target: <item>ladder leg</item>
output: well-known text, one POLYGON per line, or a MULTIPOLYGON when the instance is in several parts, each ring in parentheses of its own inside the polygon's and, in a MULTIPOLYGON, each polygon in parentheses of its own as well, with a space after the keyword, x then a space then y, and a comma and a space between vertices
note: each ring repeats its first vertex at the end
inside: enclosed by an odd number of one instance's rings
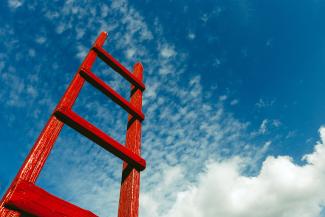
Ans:
POLYGON ((0 217, 17 217, 22 216, 18 212, 10 210, 4 207, 6 203, 11 197, 14 190, 19 179, 23 179, 30 182, 35 182, 49 154, 57 137, 62 129, 63 123, 61 122, 53 116, 52 116, 43 130, 30 153, 29 154, 24 163, 20 169, 14 180, 8 189, 1 202, 0 207, 0 217))
MULTIPOLYGON (((18 181, 19 180, 26 180, 24 181, 35 183, 58 136, 64 124, 56 118, 56 117, 52 115, 47 124, 38 138, 33 148, 26 159, 12 183, 3 197, 0 203, 0 217, 18 217, 22 215, 17 212, 9 210, 5 207, 6 202, 9 200, 18 181)), ((61 100, 57 106, 57 108, 64 107, 71 108, 73 105, 85 81, 78 72, 81 69, 79 69, 70 85, 61 100)), ((92 49, 88 54, 83 63, 81 67, 85 67, 90 69, 95 60, 97 54, 92 49)), ((102 33, 97 39, 95 43, 96 45, 101 46, 103 45, 107 37, 107 33, 102 33)))
MULTIPOLYGON (((123 166, 122 179, 121 184, 119 204, 118 217, 138 217, 139 200, 140 184, 140 172, 130 166, 124 161, 123 166)), ((129 114, 128 120, 128 124, 126 136, 126 147, 135 153, 140 156, 141 142, 141 122, 137 119, 130 115, 129 114)), ((140 111, 142 110, 142 91, 132 85, 131 88, 131 99, 130 101, 133 106, 140 111)), ((143 69, 142 64, 138 63, 134 65, 134 74, 142 83, 143 77, 143 69)))

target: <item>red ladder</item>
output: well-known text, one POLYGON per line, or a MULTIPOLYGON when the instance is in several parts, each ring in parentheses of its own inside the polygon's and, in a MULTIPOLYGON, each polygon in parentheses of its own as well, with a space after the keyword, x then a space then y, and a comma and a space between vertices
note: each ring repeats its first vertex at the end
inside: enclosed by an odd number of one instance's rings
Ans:
POLYGON ((145 88, 143 82, 143 68, 141 63, 136 63, 134 67, 134 72, 132 73, 116 60, 106 51, 102 47, 107 37, 107 33, 102 32, 96 40, 77 72, 71 83, 60 101, 54 111, 12 183, 2 199, 0 205, 0 217, 36 216, 41 217, 95 217, 96 215, 89 211, 78 207, 55 196, 35 185, 37 179, 64 124, 66 124, 124 161, 123 166, 118 215, 120 217, 138 217, 140 177, 140 171, 144 170, 146 166, 146 161, 140 156, 141 142, 141 123, 144 119, 144 115, 142 112, 142 93, 145 88), (89 122, 71 110, 85 81, 88 82, 110 98, 129 113, 126 136, 126 142, 125 146, 121 144, 89 122), (99 78, 91 71, 92 66, 97 56, 108 65, 131 83, 131 93, 130 102, 125 99, 99 78))

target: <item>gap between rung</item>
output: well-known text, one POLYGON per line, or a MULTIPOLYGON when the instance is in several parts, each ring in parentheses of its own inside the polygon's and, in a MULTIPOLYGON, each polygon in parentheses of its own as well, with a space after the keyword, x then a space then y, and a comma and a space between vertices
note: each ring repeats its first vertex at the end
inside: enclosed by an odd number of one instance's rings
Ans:
POLYGON ((77 131, 99 145, 116 156, 125 161, 131 165, 136 169, 141 171, 145 169, 146 165, 146 161, 142 158, 128 149, 128 148, 124 146, 84 119, 72 111, 64 108, 58 108, 54 114, 58 119, 77 131))
POLYGON ((101 47, 100 47, 96 45, 93 48, 101 59, 117 72, 120 74, 127 80, 138 88, 142 91, 146 90, 145 89, 145 85, 140 81, 126 68, 120 63, 111 55, 101 47))
POLYGON ((134 116, 141 121, 143 121, 145 117, 143 113, 137 109, 109 86, 103 81, 99 78, 93 73, 89 70, 85 68, 80 69, 80 74, 91 84, 107 96, 110 97, 113 101, 119 105, 130 114, 134 116))

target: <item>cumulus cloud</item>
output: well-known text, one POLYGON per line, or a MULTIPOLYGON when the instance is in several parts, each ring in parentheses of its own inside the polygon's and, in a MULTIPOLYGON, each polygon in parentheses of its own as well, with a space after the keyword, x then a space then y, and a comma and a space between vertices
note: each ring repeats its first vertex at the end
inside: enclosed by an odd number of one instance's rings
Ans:
MULTIPOLYGON (((148 167, 142 174, 142 190, 141 201, 145 202, 142 209, 145 214, 140 215, 155 216, 170 209, 178 191, 186 189, 184 183, 195 179, 202 168, 206 159, 232 155, 240 152, 249 156, 253 145, 247 144, 244 137, 247 124, 237 120, 229 113, 224 111, 222 103, 216 102, 210 103, 202 87, 200 76, 189 76, 184 80, 183 73, 187 70, 182 53, 176 50, 175 46, 162 38, 157 43, 146 36, 138 38, 139 31, 147 29, 146 25, 136 11, 121 1, 122 6, 114 5, 109 5, 109 14, 122 17, 124 24, 122 30, 112 24, 104 27, 116 33, 110 35, 110 40, 114 42, 114 50, 109 50, 113 55, 120 54, 133 59, 140 56, 145 66, 145 76, 147 89, 144 96, 144 111, 146 118, 143 127, 143 157, 148 161, 148 167), (150 40, 152 50, 142 46, 150 40), (138 48, 135 53, 131 50, 134 46, 138 48), (161 199, 152 201, 152 197, 161 199), (186 167, 180 166, 186 164, 186 167)), ((64 129, 49 159, 39 180, 40 186, 61 197, 84 208, 89 209, 102 217, 116 212, 118 201, 118 194, 121 171, 121 162, 96 146, 68 133, 64 129), (58 187, 55 183, 62 183, 58 187)), ((97 100, 98 96, 92 93, 96 91, 82 92, 74 108, 80 114, 86 114, 86 118, 90 117, 90 121, 116 139, 123 141, 126 121, 125 114, 118 109, 109 109, 111 104, 106 104, 107 98, 97 100), (114 122, 113 127, 107 125, 114 122)), ((113 78, 106 76, 114 74, 94 65, 94 72, 111 82, 113 78)), ((73 24, 79 18, 64 13, 55 20, 59 23, 70 19, 73 24)), ((90 42, 83 41, 74 48, 81 54, 77 57, 85 56, 84 48, 89 47, 90 42)), ((113 88, 129 90, 129 86, 124 87, 121 83, 112 84, 113 88)), ((92 9, 93 4, 87 3, 83 8, 92 9)), ((86 19, 91 23, 96 23, 97 19, 86 19)), ((100 29, 91 29, 97 33, 100 29)), ((75 30, 67 28, 67 32, 75 30)))
MULTIPOLYGON (((146 118, 143 127, 143 155, 148 163, 148 169, 142 173, 141 216, 148 217, 173 216, 216 216, 216 208, 224 213, 223 217, 240 215, 230 213, 229 209, 233 207, 232 200, 240 200, 245 192, 252 194, 249 200, 241 202, 242 207, 234 207, 243 213, 248 212, 247 207, 256 208, 251 201, 259 195, 251 193, 253 188, 264 189, 262 184, 266 182, 262 172, 271 170, 266 166, 278 162, 298 168, 289 157, 277 158, 269 158, 265 161, 260 175, 256 177, 246 177, 242 175, 242 165, 248 164, 245 157, 252 159, 261 159, 272 142, 268 140, 260 149, 247 142, 250 135, 247 131, 247 124, 238 120, 230 113, 224 110, 223 103, 227 102, 227 96, 221 96, 216 104, 211 93, 203 90, 199 76, 183 75, 189 70, 184 61, 184 55, 162 37, 159 29, 154 32, 149 29, 142 16, 124 0, 109 3, 96 5, 88 1, 68 1, 59 7, 55 4, 37 2, 45 15, 45 19, 56 27, 56 36, 67 34, 74 43, 73 49, 79 59, 84 57, 91 42, 100 30, 104 30, 110 33, 109 39, 115 45, 109 51, 123 59, 132 60, 139 59, 145 64, 145 76, 147 88, 143 101, 146 118), (239 186, 234 193, 232 189, 235 184, 239 186), (233 160, 215 161, 229 158, 233 160), (228 193, 235 194, 230 199, 228 193), (257 184, 253 180, 261 180, 257 184), (86 32, 80 31, 81 26, 86 32), (207 159, 211 160, 206 164, 207 159)), ((116 208, 121 171, 121 162, 98 147, 64 128, 39 181, 40 186, 61 197, 80 206, 93 211, 101 216, 116 214, 116 208)), ((54 45, 45 51, 51 55, 51 74, 39 73, 40 69, 35 72, 25 81, 18 80, 22 76, 11 77, 4 72, 1 81, 8 87, 15 85, 17 97, 11 96, 16 102, 25 102, 24 106, 15 106, 23 108, 38 101, 40 105, 47 104, 46 108, 54 108, 59 86, 62 91, 72 76, 69 69, 61 67, 62 51, 54 45), (51 85, 41 82, 46 79, 52 81, 51 85), (27 86, 26 96, 20 93, 27 86), (52 72, 65 72, 60 75, 52 72), (49 86, 55 86, 52 90, 49 86)), ((107 99, 96 101, 97 95, 82 92, 74 109, 87 114, 87 118, 93 115, 93 123, 115 138, 120 140, 124 135, 126 118, 114 109, 108 111, 107 99), (113 122, 114 129, 106 125, 113 122)), ((45 45, 52 43, 49 33, 45 32, 35 38, 36 44, 45 45)), ((41 117, 48 115, 43 107, 35 113, 33 123, 41 117)), ((104 70, 96 70, 99 76, 111 81, 111 77, 105 77, 108 73, 104 70)), ((12 43, 3 43, 11 49, 20 40, 13 40, 12 43)), ((314 165, 314 161, 312 155, 306 158, 308 165, 314 165)), ((125 88, 116 81, 112 86, 118 90, 125 88)), ((50 71, 45 57, 43 71, 50 71)), ((60 47, 64 47, 63 40, 56 40, 60 47)), ((10 89, 5 95, 12 94, 10 89)), ((125 65, 130 68, 130 62, 125 65)), ((206 15, 202 19, 209 19, 206 15)), ((266 104, 261 102, 262 107, 266 104)))
MULTIPOLYGON (((219 162, 214 161, 207 164, 205 171, 200 174, 197 182, 188 186, 186 190, 178 192, 176 202, 168 212, 158 215, 152 211, 156 215, 145 215, 145 217, 154 216, 159 216, 166 217, 170 216, 181 217, 185 216, 192 217, 216 217, 216 216, 229 217, 316 217, 320 215, 321 207, 325 205, 325 190, 323 186, 325 179, 325 126, 319 129, 321 140, 316 145, 312 153, 304 156, 305 164, 301 165, 295 164, 289 156, 268 156, 263 163, 258 176, 247 176, 242 174, 245 168, 245 160, 237 157, 225 161, 219 162)), ((154 203, 154 198, 151 198, 150 203, 154 203)), ((144 196, 144 202, 149 200, 144 196)))

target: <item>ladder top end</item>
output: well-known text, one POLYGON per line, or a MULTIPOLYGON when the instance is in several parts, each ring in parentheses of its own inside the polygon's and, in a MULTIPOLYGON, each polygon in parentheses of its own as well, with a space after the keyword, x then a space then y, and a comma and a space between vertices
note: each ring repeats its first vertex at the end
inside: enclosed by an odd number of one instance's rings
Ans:
POLYGON ((143 71, 144 68, 143 67, 142 63, 139 61, 137 61, 134 65, 134 72, 135 70, 139 70, 143 71))

